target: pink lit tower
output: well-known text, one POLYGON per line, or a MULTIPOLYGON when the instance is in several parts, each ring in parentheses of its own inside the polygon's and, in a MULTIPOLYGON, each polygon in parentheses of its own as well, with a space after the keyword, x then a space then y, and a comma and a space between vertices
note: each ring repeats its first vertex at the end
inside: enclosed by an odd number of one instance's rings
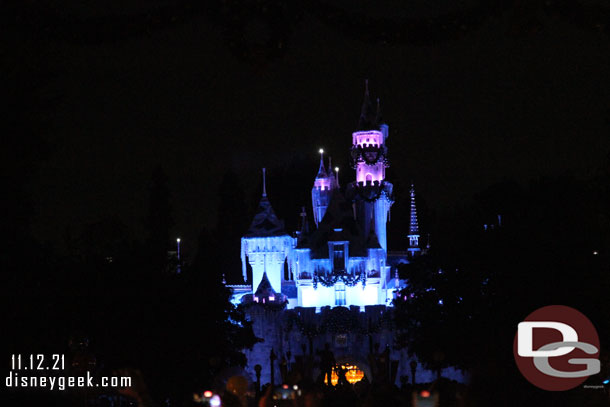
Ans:
POLYGON ((357 131, 352 133, 351 161, 356 173, 356 181, 348 185, 347 195, 353 203, 355 217, 367 236, 372 232, 374 232, 383 250, 387 254, 386 224, 388 220, 390 208, 393 203, 392 186, 385 178, 385 171, 389 164, 386 143, 388 136, 388 125, 383 122, 378 98, 375 107, 371 101, 368 86, 368 81, 365 81, 365 92, 357 131))

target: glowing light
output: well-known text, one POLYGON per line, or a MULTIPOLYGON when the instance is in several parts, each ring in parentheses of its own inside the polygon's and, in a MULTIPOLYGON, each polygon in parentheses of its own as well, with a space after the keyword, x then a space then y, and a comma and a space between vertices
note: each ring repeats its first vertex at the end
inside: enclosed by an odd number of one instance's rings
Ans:
POLYGON ((325 153, 324 152, 324 151, 321 147, 319 150, 320 155, 321 154, 325 153))
POLYGON ((319 178, 314 181, 314 186, 322 190, 330 190, 330 179, 326 178, 319 178))
POLYGON ((339 167, 335 167, 335 172, 339 172, 339 167))
MULTIPOLYGON (((350 384, 354 384, 360 381, 364 378, 364 372, 355 365, 352 365, 348 363, 341 364, 341 366, 345 371, 345 375, 346 379, 350 384)), ((337 385, 338 381, 339 381, 339 377, 337 373, 337 369, 333 369, 331 376, 331 382, 333 386, 337 385)), ((328 379, 324 382, 328 384, 328 379)))
POLYGON ((209 405, 212 407, 220 407, 221 405, 221 401, 219 396, 218 395, 214 395, 210 400, 209 405))
POLYGON ((176 240, 179 244, 181 240, 182 239, 178 238, 176 240))
POLYGON ((426 398, 430 397, 430 392, 426 390, 422 390, 424 391, 421 391, 420 395, 422 398, 426 398))
POLYGON ((384 165, 376 164, 370 166, 364 162, 358 163, 357 178, 357 182, 365 182, 383 181, 385 178, 385 169, 384 165))
POLYGON ((593 255, 598 255, 598 251, 593 251, 593 255))
POLYGON ((602 382, 604 384, 609 384, 610 383, 610 379, 607 379, 602 382))
POLYGON ((274 301, 275 299, 275 297, 273 296, 269 296, 269 301, 274 301))
POLYGON ((282 387, 284 389, 289 389, 289 386, 287 384, 283 384, 282 387))
POLYGON ((203 393, 204 397, 209 398, 213 396, 213 392, 208 390, 209 391, 206 391, 203 393))
POLYGON ((382 143, 383 135, 380 131, 374 130, 372 131, 356 132, 352 134, 352 141, 354 145, 365 146, 372 146, 377 147, 382 143))

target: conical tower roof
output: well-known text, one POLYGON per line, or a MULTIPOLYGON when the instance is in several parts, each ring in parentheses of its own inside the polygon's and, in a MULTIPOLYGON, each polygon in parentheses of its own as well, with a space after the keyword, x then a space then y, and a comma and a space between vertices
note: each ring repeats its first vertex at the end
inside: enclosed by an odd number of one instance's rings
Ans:
POLYGON ((307 219, 307 214, 304 206, 302 210, 300 215, 302 219, 301 230, 298 232, 297 247, 306 247, 309 241, 310 233, 309 223, 307 219))
POLYGON ((275 213, 267 197, 262 197, 257 208, 255 215, 249 228, 244 237, 265 237, 286 235, 284 227, 284 222, 279 219, 275 213))
POLYGON ((365 82, 365 92, 358 125, 358 130, 377 130, 379 126, 378 123, 378 113, 371 100, 368 85, 368 78, 365 82))
POLYGON ((327 178, 328 176, 328 174, 325 168, 323 160, 323 157, 321 157, 320 162, 319 170, 316 176, 317 179, 322 178, 327 178))
POLYGON ((376 101, 376 115, 375 122, 377 126, 378 126, 383 123, 383 118, 382 111, 379 98, 377 98, 376 101))
POLYGON ((263 194, 258 206, 251 224, 244 237, 265 237, 287 235, 287 234, 284 228, 284 222, 279 219, 275 213, 266 194, 266 187, 264 173, 265 175, 265 169, 263 169, 263 194))
POLYGON ((346 200, 342 192, 338 188, 333 190, 328 208, 322 220, 319 224, 316 230, 312 232, 308 243, 312 251, 312 258, 324 258, 328 256, 328 241, 348 241, 350 246, 350 255, 357 257, 366 255, 366 236, 354 218, 353 211, 351 203, 346 200))
POLYGON ((276 296, 276 292, 275 291, 271 285, 267 276, 266 272, 264 272, 261 281, 258 286, 256 290, 255 295, 258 297, 270 297, 270 296, 274 297, 276 296))

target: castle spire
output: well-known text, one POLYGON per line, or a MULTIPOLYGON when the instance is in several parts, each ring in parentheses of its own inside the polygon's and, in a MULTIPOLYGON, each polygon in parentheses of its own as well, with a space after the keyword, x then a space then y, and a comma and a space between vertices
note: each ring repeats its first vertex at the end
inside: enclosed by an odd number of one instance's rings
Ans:
POLYGON ((309 233, 309 225, 307 219, 307 213, 305 208, 304 205, 301 209, 301 211, 300 216, 302 220, 301 231, 301 235, 304 235, 309 233))
POLYGON ((419 229, 416 206, 414 186, 415 185, 411 184, 410 195, 410 221, 408 239, 409 237, 409 246, 408 251, 411 256, 414 256, 420 253, 419 242, 419 229))
POLYGON ((320 164, 318 173, 316 177, 317 178, 326 178, 327 176, 326 170, 324 166, 324 151, 321 147, 319 151, 320 155, 320 164))
POLYGON ((334 172, 335 170, 335 175, 336 187, 338 188, 340 187, 339 180, 339 167, 335 167, 334 172))
POLYGON ((375 120, 376 124, 381 124, 383 120, 382 115, 382 113, 380 105, 380 99, 379 96, 376 100, 376 118, 375 120))
POLYGON ((374 111, 372 102, 371 102, 368 84, 368 78, 365 81, 365 90, 363 102, 358 126, 358 130, 373 130, 377 128, 376 117, 376 112, 374 111))
POLYGON ((257 286, 261 280, 264 271, 268 276, 274 287, 281 288, 281 276, 283 272, 283 264, 288 255, 289 247, 292 237, 285 231, 284 222, 277 217, 266 194, 266 169, 263 169, 263 193, 249 228, 241 239, 241 249, 242 271, 244 281, 248 281, 247 266, 249 262, 252 270, 252 281, 253 288, 257 286))
POLYGON ((315 225, 318 225, 324 216, 330 200, 331 191, 336 188, 335 181, 332 169, 330 166, 331 160, 329 156, 329 167, 327 170, 324 165, 324 149, 319 149, 320 157, 320 165, 318 173, 314 181, 314 185, 312 189, 312 205, 315 225))
POLYGON ((417 215, 414 186, 415 185, 411 184, 410 195, 410 223, 409 230, 410 234, 415 234, 419 233, 419 229, 417 215))
POLYGON ((330 181, 330 189, 334 189, 338 187, 337 179, 337 175, 332 166, 332 157, 328 156, 328 168, 327 175, 330 181))
POLYGON ((300 231, 296 232, 297 238, 297 246, 301 247, 303 246, 307 246, 309 240, 310 234, 309 223, 307 219, 307 213, 305 207, 303 206, 299 215, 301 218, 301 224, 300 231))

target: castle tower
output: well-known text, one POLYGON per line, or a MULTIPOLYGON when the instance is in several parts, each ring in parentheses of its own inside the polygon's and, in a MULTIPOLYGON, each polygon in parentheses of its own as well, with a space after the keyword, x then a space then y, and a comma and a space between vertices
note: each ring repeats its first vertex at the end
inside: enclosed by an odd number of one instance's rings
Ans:
POLYGON ((387 254, 386 226, 390 208, 393 203, 392 191, 393 185, 385 180, 385 170, 388 166, 386 141, 388 137, 388 125, 382 122, 379 99, 375 110, 371 101, 368 86, 368 81, 366 81, 364 98, 357 130, 352 135, 351 157, 353 166, 356 171, 356 181, 348 187, 350 197, 354 202, 354 210, 356 218, 368 237, 372 225, 382 248, 387 254))
POLYGON ((410 257, 420 254, 419 239, 419 230, 416 207, 414 187, 412 183, 410 191, 410 219, 409 232, 408 236, 409 242, 408 252, 410 257))
POLYGON ((242 270, 244 281, 247 281, 247 260, 252 268, 252 289, 256 290, 262 281, 265 274, 274 291, 281 292, 281 283, 284 270, 284 262, 295 244, 294 239, 285 231, 283 222, 278 219, 266 195, 265 174, 265 169, 263 169, 263 193, 252 222, 247 232, 241 239, 241 250, 242 270))
POLYGON ((327 171, 324 165, 323 157, 324 153, 323 149, 320 149, 320 165, 318 173, 316 176, 312 190, 312 204, 314 219, 316 226, 321 222, 328 207, 332 192, 337 186, 337 179, 334 173, 333 173, 330 161, 329 162, 329 169, 327 171))

